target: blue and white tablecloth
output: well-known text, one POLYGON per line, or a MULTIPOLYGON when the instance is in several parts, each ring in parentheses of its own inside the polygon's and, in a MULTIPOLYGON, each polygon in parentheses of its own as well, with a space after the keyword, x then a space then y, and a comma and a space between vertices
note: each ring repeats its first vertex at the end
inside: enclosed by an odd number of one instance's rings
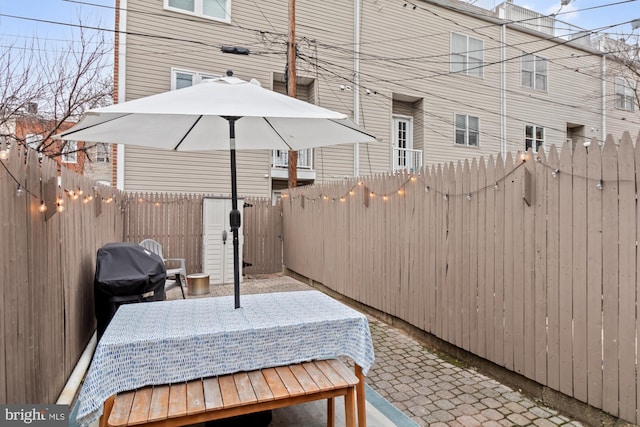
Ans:
POLYGON ((204 298, 123 305, 118 310, 98 344, 89 370, 79 395, 78 424, 85 426, 100 417, 105 400, 116 393, 145 386, 182 382, 193 379, 284 365, 312 360, 347 356, 360 366, 365 374, 374 363, 374 354, 367 317, 318 291, 301 291, 248 295, 242 295, 242 308, 234 309, 234 297, 204 298))

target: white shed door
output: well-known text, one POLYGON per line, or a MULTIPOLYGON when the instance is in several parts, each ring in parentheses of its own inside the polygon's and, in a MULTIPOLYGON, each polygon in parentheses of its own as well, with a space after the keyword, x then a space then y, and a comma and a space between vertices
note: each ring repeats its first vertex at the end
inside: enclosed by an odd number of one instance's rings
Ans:
MULTIPOLYGON (((232 204, 231 199, 205 198, 203 205, 203 266, 204 274, 210 275, 210 284, 224 284, 233 283, 233 270, 234 266, 233 257, 233 238, 229 223, 229 214, 232 204)), ((240 279, 242 280, 242 260, 243 232, 241 226, 239 230, 240 279)), ((238 200, 238 206, 242 216, 242 210, 243 200, 238 200)))

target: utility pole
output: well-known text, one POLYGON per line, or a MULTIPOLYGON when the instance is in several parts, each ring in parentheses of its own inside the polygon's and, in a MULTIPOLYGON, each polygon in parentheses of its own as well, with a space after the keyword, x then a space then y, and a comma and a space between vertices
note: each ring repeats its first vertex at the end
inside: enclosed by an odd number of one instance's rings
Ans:
MULTIPOLYGON (((295 29, 295 0, 289 0, 288 14, 289 22, 289 31, 287 57, 288 61, 287 66, 287 92, 289 96, 296 98, 297 81, 296 80, 296 57, 297 55, 295 29)), ((297 167, 298 153, 294 150, 289 150, 288 155, 288 187, 293 188, 297 186, 297 167)))

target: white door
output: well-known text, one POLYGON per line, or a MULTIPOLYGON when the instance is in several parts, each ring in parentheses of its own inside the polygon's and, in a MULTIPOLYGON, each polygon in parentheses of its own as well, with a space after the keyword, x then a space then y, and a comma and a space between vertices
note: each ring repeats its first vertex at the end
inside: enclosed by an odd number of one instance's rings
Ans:
POLYGON ((394 151, 393 155, 394 163, 394 170, 398 170, 410 168, 412 167, 412 151, 413 147, 412 134, 413 130, 412 125, 412 117, 395 115, 393 117, 393 147, 394 151))
MULTIPOLYGON (((226 284, 233 283, 234 262, 233 261, 233 238, 229 222, 229 214, 232 204, 231 199, 215 198, 205 198, 203 204, 203 266, 204 274, 210 275, 210 283, 215 284, 226 284)), ((242 225, 239 230, 239 264, 242 269, 242 254, 243 236, 242 225)), ((238 200, 238 205, 242 219, 243 205, 243 200, 238 200)), ((242 270, 240 271, 240 279, 242 280, 242 270)))

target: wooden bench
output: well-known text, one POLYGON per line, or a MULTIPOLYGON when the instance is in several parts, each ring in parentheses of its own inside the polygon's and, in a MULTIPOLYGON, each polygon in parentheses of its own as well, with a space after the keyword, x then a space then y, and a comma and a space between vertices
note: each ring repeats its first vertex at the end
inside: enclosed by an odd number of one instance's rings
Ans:
POLYGON ((359 382, 353 371, 341 362, 335 360, 317 361, 195 380, 177 384, 145 387, 137 390, 124 392, 110 398, 105 402, 103 415, 100 420, 100 427, 120 427, 144 424, 148 426, 180 426, 279 408, 322 399, 328 399, 327 422, 328 427, 334 426, 334 397, 344 396, 346 427, 355 427, 355 386, 359 382))

